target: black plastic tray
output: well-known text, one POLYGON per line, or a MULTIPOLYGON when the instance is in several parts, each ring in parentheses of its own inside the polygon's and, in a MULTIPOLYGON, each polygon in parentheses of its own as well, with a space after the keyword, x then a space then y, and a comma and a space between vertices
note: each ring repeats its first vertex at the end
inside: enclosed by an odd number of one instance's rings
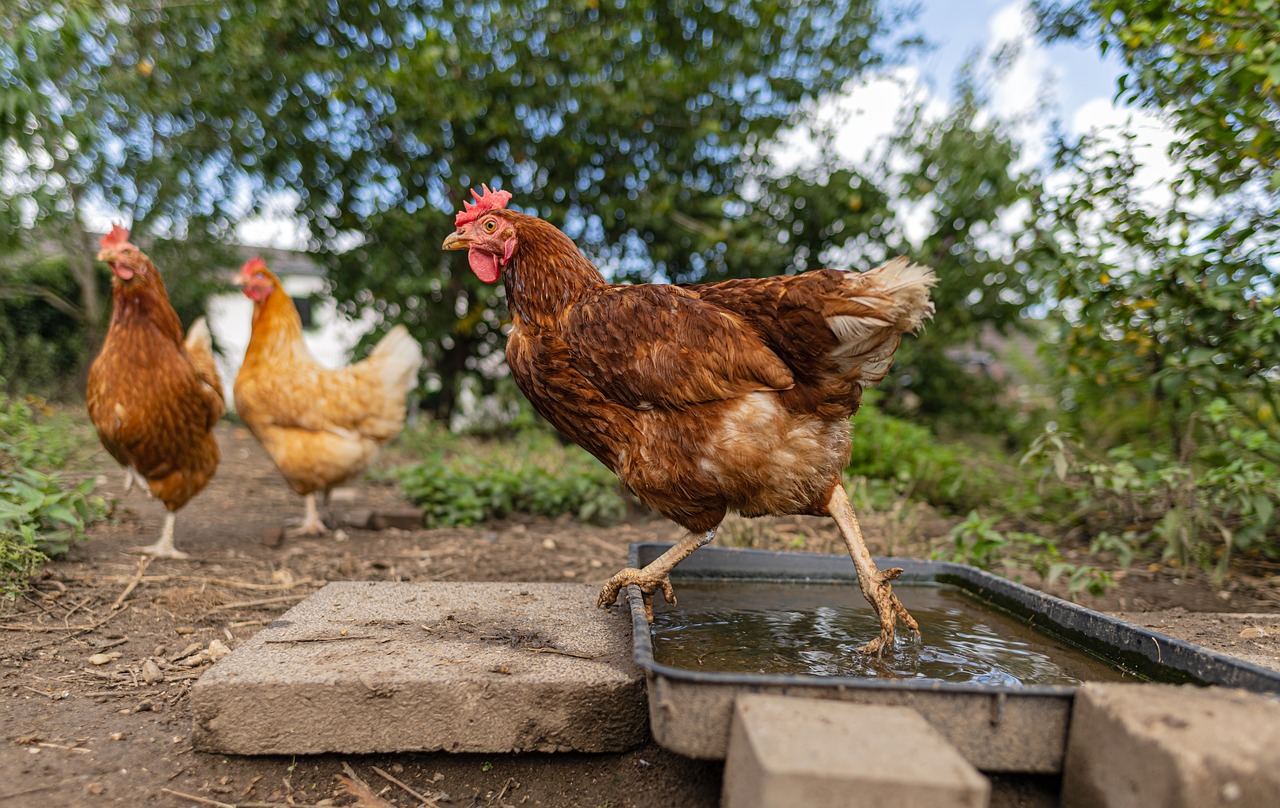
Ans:
MULTIPOLYGON (((720 760, 725 756, 733 699, 741 692, 768 692, 869 703, 904 705, 916 708, 979 768, 985 771, 1060 773, 1075 686, 1010 686, 868 678, 754 674, 698 671, 664 665, 655 660, 651 635, 638 588, 629 587, 635 660, 648 674, 652 734, 662 746, 689 757, 720 760)), ((1029 626, 1114 662, 1120 667, 1150 681, 1227 686, 1280 695, 1280 674, 1108 616, 965 565, 900 558, 876 558, 878 567, 903 567, 902 582, 952 584, 1027 622, 1029 626)), ((696 579, 856 583, 856 574, 848 556, 703 547, 681 563, 671 577, 678 593, 680 582, 696 579)), ((661 543, 643 543, 630 546, 630 565, 643 568, 672 545, 661 543)))

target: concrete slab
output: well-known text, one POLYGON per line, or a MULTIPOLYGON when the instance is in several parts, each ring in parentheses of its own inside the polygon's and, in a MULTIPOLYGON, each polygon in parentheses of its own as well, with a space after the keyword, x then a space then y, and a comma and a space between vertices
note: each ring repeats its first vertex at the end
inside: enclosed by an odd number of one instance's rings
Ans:
POLYGON ((643 673, 631 660, 631 619, 620 611, 595 608, 596 587, 588 584, 333 582, 268 626, 201 677, 193 687, 194 745, 201 750, 234 754, 362 753, 439 750, 480 753, 543 751, 613 752, 632 748, 648 738, 647 700, 643 673))
POLYGON ((722 792, 722 808, 808 808, 886 806, 897 808, 982 808, 989 803, 990 783, 920 715, 913 709, 769 695, 741 695, 735 703, 722 792))
POLYGON ((1221 688, 1145 684, 1139 685, 1087 683, 1075 698, 1064 771, 1063 808, 1191 808, 1195 806, 1230 805, 1234 808, 1271 808, 1280 798, 1280 702, 1264 696, 1221 688))

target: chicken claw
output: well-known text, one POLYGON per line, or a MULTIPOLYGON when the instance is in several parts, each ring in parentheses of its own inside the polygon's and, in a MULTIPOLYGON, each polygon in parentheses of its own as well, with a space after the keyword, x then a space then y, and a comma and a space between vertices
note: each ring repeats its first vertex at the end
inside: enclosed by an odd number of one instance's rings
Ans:
POLYGON ((627 585, 635 584, 641 589, 647 620, 653 622, 652 596, 659 587, 667 603, 675 606, 676 600, 674 589, 666 574, 655 575, 636 568, 625 568, 611 577, 603 587, 597 601, 598 608, 608 608, 614 604, 620 591, 627 585))
POLYGON ((892 590, 889 582, 898 578, 903 572, 903 568, 892 568, 886 570, 878 571, 872 576, 875 580, 862 587, 864 595, 874 608, 880 620, 881 628, 879 636, 860 648, 860 652, 880 656, 886 647, 892 647, 895 637, 895 624, 897 619, 901 618, 906 629, 919 634, 919 626, 916 620, 912 617, 892 590))

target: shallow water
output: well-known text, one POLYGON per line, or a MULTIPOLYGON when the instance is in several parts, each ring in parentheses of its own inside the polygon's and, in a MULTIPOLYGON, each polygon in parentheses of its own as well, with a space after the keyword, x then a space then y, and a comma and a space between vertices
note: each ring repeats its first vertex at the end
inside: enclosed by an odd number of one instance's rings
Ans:
POLYGON ((880 624, 854 583, 778 583, 731 581, 676 581, 677 607, 668 606, 655 597, 655 618, 651 627, 656 661, 687 670, 751 673, 890 678, 1010 686, 1079 684, 1085 681, 1117 681, 1134 679, 1090 654, 1030 628, 952 585, 894 585, 894 591, 921 625, 922 639, 914 640, 900 630, 896 647, 878 658, 861 654, 857 649, 878 634, 880 624))

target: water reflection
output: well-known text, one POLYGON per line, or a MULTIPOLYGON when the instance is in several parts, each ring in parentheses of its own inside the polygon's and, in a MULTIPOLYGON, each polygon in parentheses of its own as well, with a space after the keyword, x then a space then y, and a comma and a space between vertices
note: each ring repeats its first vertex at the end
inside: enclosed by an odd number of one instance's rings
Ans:
POLYGON ((652 628, 655 658, 663 664, 692 670, 827 676, 875 677, 1014 686, 1080 683, 1087 680, 1117 681, 1127 677, 1092 656, 1040 634, 1017 621, 978 602, 956 587, 932 585, 895 585, 894 590, 921 625, 922 641, 899 639, 897 648, 879 658, 859 654, 857 649, 878 633, 878 621, 854 584, 832 584, 677 581, 678 606, 658 609, 652 628))

